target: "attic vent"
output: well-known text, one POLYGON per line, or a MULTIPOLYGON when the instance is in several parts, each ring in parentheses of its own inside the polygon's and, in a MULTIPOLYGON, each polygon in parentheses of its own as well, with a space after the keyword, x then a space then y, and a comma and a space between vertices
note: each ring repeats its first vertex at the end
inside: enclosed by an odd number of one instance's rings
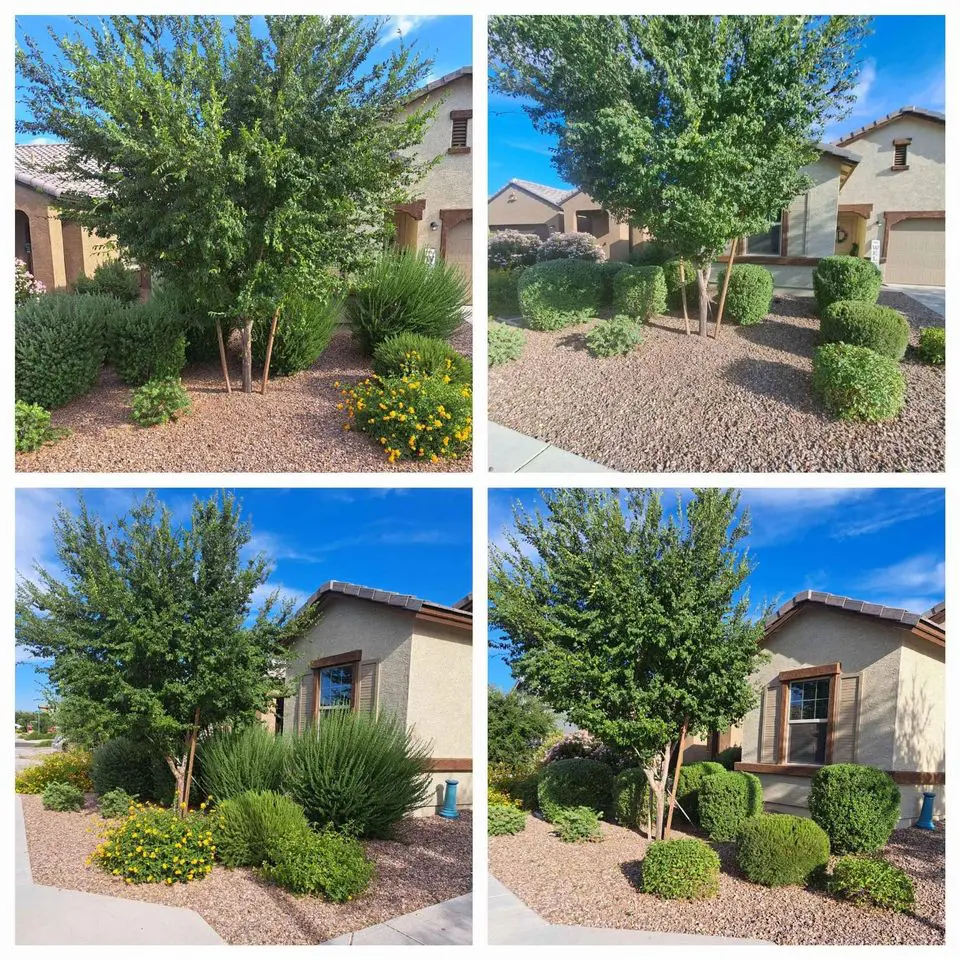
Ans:
POLYGON ((910 139, 894 141, 894 162, 893 166, 899 168, 904 168, 908 166, 908 148, 910 139))
POLYGON ((459 117, 452 120, 452 128, 451 147, 460 148, 467 146, 468 132, 468 123, 469 121, 467 117, 459 117))

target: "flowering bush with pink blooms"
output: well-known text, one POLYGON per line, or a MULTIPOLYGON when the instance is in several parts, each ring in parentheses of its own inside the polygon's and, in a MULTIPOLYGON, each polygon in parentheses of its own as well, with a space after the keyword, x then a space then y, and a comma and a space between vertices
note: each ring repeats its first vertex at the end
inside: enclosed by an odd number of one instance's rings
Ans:
POLYGON ((28 300, 44 293, 46 288, 43 283, 37 280, 29 271, 26 263, 18 258, 15 258, 15 305, 19 306, 28 300))
POLYGON ((600 761, 617 770, 623 769, 629 766, 636 766, 637 759, 625 756, 604 744, 587 731, 580 730, 565 735, 550 746, 545 753, 542 760, 543 766, 559 760, 582 758, 600 761))

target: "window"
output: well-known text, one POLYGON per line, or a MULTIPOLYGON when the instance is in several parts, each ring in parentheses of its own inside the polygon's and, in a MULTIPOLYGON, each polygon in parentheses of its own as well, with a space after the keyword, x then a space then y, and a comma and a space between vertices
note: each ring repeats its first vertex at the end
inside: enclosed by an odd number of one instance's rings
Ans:
POLYGON ((354 671, 354 663, 324 668, 319 670, 319 694, 318 709, 322 710, 341 709, 350 709, 353 702, 353 690, 355 678, 354 671))
POLYGON ((450 114, 452 124, 451 131, 450 153, 470 153, 469 138, 469 123, 472 116, 472 110, 452 110, 450 114))
POLYGON ((789 688, 789 713, 787 758, 789 763, 812 764, 824 764, 826 755, 828 709, 831 692, 831 682, 828 677, 791 682, 789 688))
POLYGON ((782 214, 780 219, 771 223, 765 231, 748 236, 744 240, 745 251, 746 255, 761 256, 781 256, 782 220, 782 214))
POLYGON ((894 141, 894 168, 906 168, 908 165, 908 147, 911 141, 908 139, 903 140, 898 140, 894 141))
POLYGON ((281 697, 276 700, 275 715, 275 723, 274 730, 275 734, 279 735, 283 733, 284 721, 284 710, 285 698, 281 697))

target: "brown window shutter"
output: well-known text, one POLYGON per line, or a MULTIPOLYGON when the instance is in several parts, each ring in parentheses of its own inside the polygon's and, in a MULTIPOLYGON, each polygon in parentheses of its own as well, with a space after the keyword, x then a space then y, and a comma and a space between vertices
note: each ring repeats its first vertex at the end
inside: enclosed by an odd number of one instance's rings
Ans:
POLYGON ((451 147, 466 147, 468 135, 468 118, 454 118, 452 121, 452 130, 451 147))
POLYGON ((760 742, 758 754, 758 762, 774 764, 783 761, 779 756, 779 735, 780 723, 781 683, 775 678, 763 691, 762 695, 760 725, 760 742))
POLYGON ((377 711, 377 701, 378 661, 372 661, 359 664, 359 672, 357 706, 357 711, 376 715, 377 711))
POLYGON ((857 729, 859 710, 860 684, 860 675, 840 677, 840 687, 835 720, 832 735, 832 751, 831 762, 836 763, 851 763, 856 761, 857 745, 857 729))
POLYGON ((314 683, 313 670, 300 678, 299 691, 297 701, 298 706, 297 715, 297 728, 300 733, 312 724, 314 715, 314 683))

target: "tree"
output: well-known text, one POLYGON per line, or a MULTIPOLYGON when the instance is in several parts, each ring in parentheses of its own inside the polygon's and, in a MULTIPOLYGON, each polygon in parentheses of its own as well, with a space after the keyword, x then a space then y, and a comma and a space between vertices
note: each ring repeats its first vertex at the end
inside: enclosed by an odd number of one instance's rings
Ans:
POLYGON ((488 762, 504 764, 516 768, 529 763, 536 751, 546 739, 558 729, 556 718, 552 711, 535 697, 515 688, 506 693, 491 685, 488 689, 487 705, 488 715, 488 762))
POLYGON ((490 587, 491 623, 506 634, 502 646, 515 676, 522 677, 524 688, 608 745, 633 752, 644 769, 656 802, 657 837, 667 835, 675 797, 666 795, 671 762, 690 734, 703 735, 738 722, 757 703, 749 678, 764 658, 759 646, 765 618, 749 619, 749 593, 742 589, 753 566, 741 545, 749 530, 748 514, 738 511, 739 493, 714 489, 696 490, 690 502, 665 518, 659 494, 650 490, 627 490, 621 503, 619 491, 563 489, 543 493, 546 511, 530 514, 518 505, 506 550, 492 550, 490 587))
POLYGON ((554 164, 565 180, 581 187, 615 216, 644 229, 695 266, 700 296, 700 333, 706 336, 710 306, 709 287, 711 267, 729 241, 765 230, 811 182, 801 169, 819 156, 816 144, 828 124, 846 116, 853 101, 860 67, 858 55, 870 18, 846 16, 497 16, 490 19, 490 45, 495 90, 527 99, 525 108, 537 129, 555 137, 554 164))
POLYGON ((249 17, 237 17, 230 31, 214 16, 119 16, 100 19, 96 27, 75 19, 80 35, 54 37, 58 57, 47 59, 34 39, 27 38, 15 57, 29 119, 18 121, 18 131, 62 137, 70 148, 58 171, 86 182, 84 193, 70 192, 57 200, 63 216, 105 237, 115 237, 125 252, 172 283, 188 301, 215 316, 225 379, 229 384, 219 318, 240 319, 244 342, 243 381, 246 392, 252 390, 252 329, 256 316, 278 318, 288 291, 327 297, 343 291, 345 278, 371 261, 391 233, 394 206, 412 199, 410 191, 431 164, 418 161, 409 149, 420 142, 436 109, 404 109, 412 93, 424 82, 431 64, 404 45, 380 64, 365 63, 380 37, 384 22, 344 16, 266 16, 266 36, 256 36, 249 17))
POLYGON ((252 535, 235 499, 228 494, 194 501, 190 525, 175 525, 170 513, 152 493, 112 524, 106 524, 82 502, 76 515, 61 507, 54 521, 56 553, 64 572, 61 578, 39 566, 34 580, 22 580, 17 586, 16 643, 52 665, 42 668, 75 717, 86 711, 104 736, 127 736, 156 746, 176 779, 179 806, 188 803, 196 744, 201 731, 224 724, 251 722, 283 693, 278 674, 288 655, 284 641, 306 629, 314 614, 291 617, 292 605, 272 592, 254 614, 254 596, 267 581, 271 567, 263 555, 242 559, 252 535))

